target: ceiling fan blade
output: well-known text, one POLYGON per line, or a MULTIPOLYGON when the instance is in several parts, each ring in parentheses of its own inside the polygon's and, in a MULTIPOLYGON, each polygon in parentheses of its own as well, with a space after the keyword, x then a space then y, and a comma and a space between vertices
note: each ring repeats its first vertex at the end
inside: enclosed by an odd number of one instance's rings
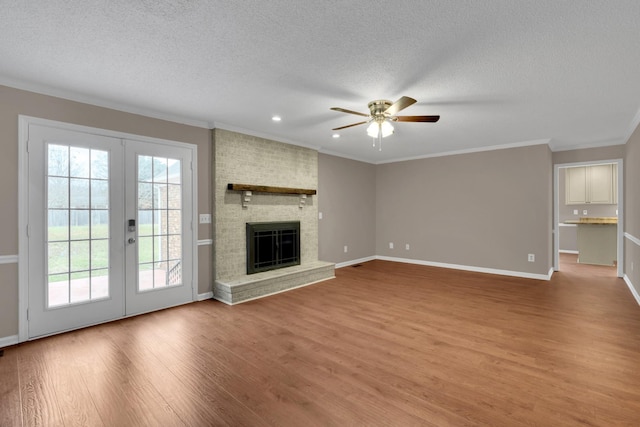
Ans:
POLYGON ((369 114, 362 113, 354 111, 341 108, 337 107, 332 107, 331 110, 345 113, 358 115, 366 117, 369 117, 369 114))
POLYGON ((417 102, 415 99, 409 97, 403 96, 386 110, 383 112, 392 116, 396 114, 400 111, 417 102))
POLYGON ((394 121, 405 122, 437 122, 441 116, 437 115, 433 115, 435 116, 397 116, 393 118, 394 121))
POLYGON ((361 122, 360 122, 344 126, 332 129, 334 131, 343 129, 367 123, 370 121, 363 121, 361 122))

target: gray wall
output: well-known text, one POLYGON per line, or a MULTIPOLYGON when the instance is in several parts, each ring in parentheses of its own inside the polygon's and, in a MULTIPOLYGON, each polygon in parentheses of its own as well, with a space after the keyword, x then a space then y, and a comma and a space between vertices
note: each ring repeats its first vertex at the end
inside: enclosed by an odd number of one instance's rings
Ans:
POLYGON ((323 218, 319 220, 319 260, 337 263, 346 262, 370 257, 375 255, 376 181, 376 166, 374 165, 320 153, 318 157, 318 206, 323 218), (344 246, 347 246, 348 252, 344 253, 344 246))
MULTIPOLYGON (((18 115, 24 115, 110 130, 195 144, 198 148, 198 204, 200 213, 211 213, 210 142, 210 133, 208 129, 200 128, 123 112, 15 89, 0 85, 0 148, 2 152, 0 159, 0 251, 0 257, 14 256, 18 255, 18 115)), ((0 264, 0 338, 18 335, 18 265, 14 263, 0 264)), ((199 293, 212 291, 212 245, 198 246, 199 272, 199 293)), ((201 224, 198 229, 198 239, 211 239, 211 226, 201 224)))
POLYGON ((536 274, 548 274, 552 264, 551 224, 552 220, 552 164, 551 153, 547 145, 533 146, 425 159, 378 165, 376 172, 376 254, 386 256, 536 274), (535 263, 528 262, 526 256, 531 253, 536 255, 535 263), (389 242, 394 242, 394 249, 389 249, 389 242), (410 244, 410 251, 405 249, 406 244, 410 244))
MULTIPOLYGON (((624 171, 624 189, 625 197, 624 201, 625 217, 625 231, 636 239, 640 239, 640 126, 638 126, 630 138, 626 145, 626 153, 624 171)), ((625 274, 631 282, 637 293, 640 294, 640 246, 629 238, 625 238, 625 274)))

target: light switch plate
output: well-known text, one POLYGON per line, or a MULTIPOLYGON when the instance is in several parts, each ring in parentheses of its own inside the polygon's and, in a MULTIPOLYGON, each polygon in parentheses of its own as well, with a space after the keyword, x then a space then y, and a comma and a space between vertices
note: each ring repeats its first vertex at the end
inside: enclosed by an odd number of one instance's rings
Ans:
POLYGON ((587 215, 587 211, 588 212, 586 209, 582 211, 583 215, 587 215))
POLYGON ((211 214, 200 214, 199 217, 199 223, 202 224, 207 224, 211 223, 211 214))
POLYGON ((574 209, 573 212, 574 215, 578 215, 579 213, 580 212, 576 209, 574 209))

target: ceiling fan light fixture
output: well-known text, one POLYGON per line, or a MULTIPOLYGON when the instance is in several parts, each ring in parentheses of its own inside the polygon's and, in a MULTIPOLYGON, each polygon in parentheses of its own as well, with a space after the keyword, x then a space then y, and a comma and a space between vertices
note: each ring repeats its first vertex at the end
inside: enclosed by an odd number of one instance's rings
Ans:
POLYGON ((382 135, 383 138, 388 136, 394 133, 394 128, 391 123, 387 120, 385 120, 380 124, 380 128, 382 135))
POLYGON ((367 133, 370 137, 375 138, 377 138, 379 133, 379 124, 375 121, 372 120, 370 124, 367 128, 367 133))
POLYGON ((393 134, 394 128, 390 122, 387 119, 379 121, 377 120, 372 120, 370 124, 367 129, 367 134, 373 138, 377 138, 381 135, 383 138, 393 134))

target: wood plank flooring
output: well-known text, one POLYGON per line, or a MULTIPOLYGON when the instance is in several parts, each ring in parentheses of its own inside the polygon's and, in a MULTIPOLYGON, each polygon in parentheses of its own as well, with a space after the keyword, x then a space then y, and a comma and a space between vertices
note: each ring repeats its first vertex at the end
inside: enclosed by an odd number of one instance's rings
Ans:
POLYGON ((379 261, 336 270, 337 279, 231 307, 214 301, 205 301, 9 347, 0 361, 0 426, 379 426, 640 426, 640 308, 622 280, 615 277, 615 268, 577 265, 572 257, 563 255, 561 270, 548 282, 379 261))

